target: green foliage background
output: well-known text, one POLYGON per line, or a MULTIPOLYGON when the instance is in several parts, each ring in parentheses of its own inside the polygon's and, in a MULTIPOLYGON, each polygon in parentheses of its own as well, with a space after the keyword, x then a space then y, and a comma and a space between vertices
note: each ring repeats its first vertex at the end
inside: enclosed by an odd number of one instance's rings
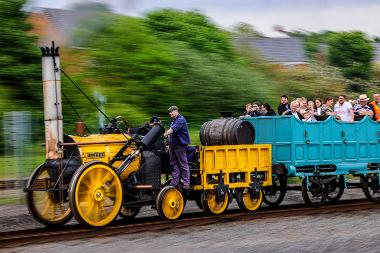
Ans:
POLYGON ((334 33, 330 35, 329 40, 329 59, 332 65, 336 66, 341 68, 344 76, 351 79, 356 78, 369 79, 371 70, 371 63, 374 56, 374 49, 370 41, 363 32, 356 31, 358 32, 344 32, 334 33))
MULTIPOLYGON (((85 63, 85 70, 77 74, 74 79, 85 86, 87 90, 95 90, 107 97, 106 110, 110 115, 120 114, 126 115, 131 123, 135 125, 147 120, 152 115, 159 115, 168 126, 168 117, 166 111, 170 105, 175 104, 180 107, 190 123, 190 128, 198 131, 202 123, 209 119, 219 117, 219 111, 234 111, 237 116, 243 112, 245 103, 257 100, 274 102, 273 95, 278 93, 274 83, 261 72, 251 68, 250 62, 235 51, 229 34, 220 29, 204 16, 196 12, 185 12, 165 9, 148 13, 144 19, 121 16, 109 13, 102 13, 103 26, 86 26, 86 23, 92 24, 91 20, 87 20, 78 31, 78 39, 88 50, 80 57, 85 63)), ((88 114, 87 104, 80 101, 76 91, 69 89, 65 93, 69 93, 80 106, 79 110, 88 114)), ((97 118, 87 114, 86 118, 97 118)), ((92 19, 99 19, 97 13, 92 19)), ((70 84, 64 86, 70 88, 70 84)), ((197 136, 195 142, 199 142, 197 136)))
MULTIPOLYGON (((103 111, 110 117, 121 115, 127 118, 132 126, 137 126, 148 120, 151 115, 159 115, 166 127, 170 124, 166 109, 174 104, 179 107, 188 120, 193 144, 199 144, 198 132, 200 127, 205 121, 219 117, 219 111, 234 111, 234 116, 238 116, 243 112, 246 103, 256 101, 269 103, 276 109, 281 95, 286 94, 293 98, 304 96, 309 99, 346 94, 352 99, 358 95, 347 75, 348 71, 359 71, 353 76, 372 79, 369 81, 360 81, 360 92, 370 94, 378 89, 380 68, 367 64, 371 50, 368 46, 368 40, 361 34, 352 33, 342 34, 328 32, 307 34, 300 33, 292 35, 305 38, 305 46, 311 59, 319 52, 321 42, 333 45, 330 53, 344 58, 329 58, 337 67, 330 66, 324 62, 312 61, 307 68, 276 68, 268 64, 248 45, 235 38, 241 36, 249 38, 263 36, 247 24, 239 24, 233 32, 228 32, 215 25, 207 16, 195 11, 184 11, 165 9, 150 12, 141 18, 122 16, 113 13, 103 6, 97 4, 96 8, 87 8, 90 12, 75 29, 74 43, 78 48, 61 48, 62 67, 70 76, 103 111), (344 47, 340 47, 342 36, 351 42, 344 47), (349 52, 342 54, 340 50, 348 48, 349 52), (362 47, 367 56, 358 56, 363 52, 362 47), (361 42, 354 46, 357 40, 361 42)), ((2 23, 0 30, 0 86, 1 112, 16 110, 29 110, 33 112, 33 139, 35 144, 43 142, 44 130, 42 111, 42 93, 40 61, 40 54, 33 37, 26 36, 31 26, 25 23, 26 14, 20 10, 25 1, 17 0, 7 1, 1 0, 0 19, 2 23)), ((63 100, 65 133, 74 133, 74 124, 78 118, 72 109, 73 105, 94 134, 105 120, 96 110, 75 88, 66 77, 62 76, 62 90, 71 101, 63 100)))

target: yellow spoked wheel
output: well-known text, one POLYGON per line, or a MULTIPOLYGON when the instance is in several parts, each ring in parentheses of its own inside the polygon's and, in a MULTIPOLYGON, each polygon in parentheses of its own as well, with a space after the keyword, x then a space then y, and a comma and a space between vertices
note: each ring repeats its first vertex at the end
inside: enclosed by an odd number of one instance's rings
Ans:
POLYGON ((225 210, 226 212, 229 202, 229 194, 227 190, 222 198, 218 200, 218 198, 215 190, 207 190, 202 193, 202 197, 201 198, 202 202, 202 206, 204 210, 207 214, 213 215, 222 214, 225 210))
POLYGON ((157 211, 160 217, 165 219, 172 220, 179 218, 183 211, 184 210, 185 202, 184 198, 182 194, 178 189, 173 186, 166 186, 160 191, 157 197, 156 202, 157 211))
POLYGON ((253 190, 249 188, 245 188, 240 190, 237 192, 237 202, 240 208, 240 209, 251 212, 255 211, 261 207, 263 200, 263 194, 261 190, 253 190))
POLYGON ((33 172, 27 183, 26 188, 29 189, 26 193, 26 203, 30 213, 39 222, 47 226, 60 226, 68 222, 73 217, 69 206, 68 195, 68 191, 63 189, 62 185, 58 183, 54 189, 55 182, 50 177, 47 168, 40 164, 33 172), (57 188, 57 192, 53 190, 57 188))
POLYGON ((120 210, 122 203, 122 186, 119 178, 114 169, 107 164, 102 162, 95 161, 93 162, 85 163, 76 171, 70 183, 69 194, 70 198, 70 206, 76 219, 82 224, 94 226, 105 226, 114 220, 117 216, 120 210))

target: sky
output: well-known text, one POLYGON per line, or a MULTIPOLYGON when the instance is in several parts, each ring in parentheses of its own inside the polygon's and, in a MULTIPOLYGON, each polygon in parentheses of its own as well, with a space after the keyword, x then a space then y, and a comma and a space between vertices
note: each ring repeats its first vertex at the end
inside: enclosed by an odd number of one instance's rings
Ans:
MULTIPOLYGON (((116 12, 123 14, 134 16, 141 16, 147 11, 158 8, 173 8, 185 10, 198 10, 210 17, 212 21, 221 27, 229 30, 233 25, 239 22, 244 22, 252 25, 266 36, 275 37, 280 37, 285 35, 273 30, 274 25, 280 25, 288 31, 295 30, 304 30, 313 32, 317 32, 325 30, 342 31, 360 30, 365 32, 371 37, 375 36, 380 37, 380 0, 265 0, 152 0, 99 0, 96 2, 102 2, 107 4, 116 12)), ((48 0, 29 0, 29 7, 68 8, 76 3, 82 3, 89 0, 62 0, 58 1, 48 0)))

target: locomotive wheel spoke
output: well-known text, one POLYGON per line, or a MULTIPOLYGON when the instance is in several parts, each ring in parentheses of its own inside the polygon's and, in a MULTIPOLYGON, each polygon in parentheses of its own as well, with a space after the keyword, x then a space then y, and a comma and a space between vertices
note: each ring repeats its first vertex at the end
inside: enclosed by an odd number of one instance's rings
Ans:
POLYGON ((57 205, 53 204, 50 206, 52 207, 51 210, 51 218, 53 219, 55 216, 57 208, 57 205))
MULTIPOLYGON (((35 191, 31 190, 26 192, 26 200, 27 206, 30 212, 36 220, 47 226, 59 226, 64 224, 70 220, 72 216, 71 210, 65 196, 69 193, 65 190, 62 190, 59 195, 49 191, 35 191)), ((44 182, 50 179, 48 171, 48 168, 44 167, 44 165, 41 165, 35 169, 27 183, 26 188, 34 189, 32 187, 38 185, 34 182, 44 182)))
POLYGON ((50 201, 46 202, 44 207, 41 213, 44 215, 42 216, 47 216, 48 211, 50 206, 50 201))

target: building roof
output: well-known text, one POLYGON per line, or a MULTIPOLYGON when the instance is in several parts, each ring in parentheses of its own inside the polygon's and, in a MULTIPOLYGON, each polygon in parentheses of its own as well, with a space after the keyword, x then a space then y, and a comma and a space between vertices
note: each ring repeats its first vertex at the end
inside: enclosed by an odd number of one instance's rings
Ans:
POLYGON ((250 39, 249 43, 253 49, 254 49, 265 58, 268 62, 274 62, 284 64, 304 64, 308 62, 302 39, 293 37, 288 38, 260 38, 250 39))

